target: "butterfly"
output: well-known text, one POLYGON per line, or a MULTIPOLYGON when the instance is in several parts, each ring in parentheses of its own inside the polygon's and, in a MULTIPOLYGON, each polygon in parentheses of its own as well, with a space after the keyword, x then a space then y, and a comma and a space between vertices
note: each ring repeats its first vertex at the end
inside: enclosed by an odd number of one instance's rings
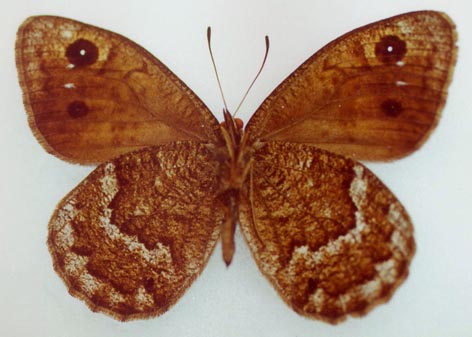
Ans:
POLYGON ((381 181, 358 160, 387 161, 403 157, 420 148, 437 124, 446 98, 457 54, 455 26, 446 14, 432 11, 421 11, 400 15, 361 27, 334 40, 304 62, 266 98, 244 128, 226 109, 221 125, 202 101, 161 62, 141 47, 121 35, 69 19, 51 16, 29 17, 17 31, 16 62, 29 124, 37 139, 47 152, 67 161, 80 164, 99 163, 98 167, 59 203, 49 223, 48 245, 55 269, 72 295, 84 301, 91 309, 121 320, 143 319, 163 314, 180 298, 203 269, 219 238, 222 242, 223 260, 229 265, 234 253, 234 234, 237 223, 261 271, 289 306, 302 315, 332 323, 364 314, 378 304, 388 300, 407 275, 415 249, 412 223, 403 206, 381 181))

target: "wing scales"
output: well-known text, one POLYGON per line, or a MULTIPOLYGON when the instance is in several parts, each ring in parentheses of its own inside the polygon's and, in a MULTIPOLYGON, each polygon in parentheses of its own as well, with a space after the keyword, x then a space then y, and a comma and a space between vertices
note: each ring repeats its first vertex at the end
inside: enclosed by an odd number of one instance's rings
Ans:
POLYGON ((344 319, 348 315, 363 315, 375 304, 386 301, 407 275, 409 263, 414 253, 413 227, 405 210, 395 197, 367 168, 347 158, 305 145, 276 142, 269 142, 256 152, 248 181, 242 193, 240 217, 242 230, 260 269, 287 303, 300 314, 334 323, 344 319))
POLYGON ((425 11, 410 13, 383 20, 355 30, 333 41, 311 57, 284 81, 273 92, 262 104, 250 120, 246 128, 252 140, 273 141, 286 141, 313 145, 336 153, 363 160, 390 160, 405 156, 420 147, 436 126, 447 95, 447 87, 451 79, 456 57, 456 36, 454 24, 444 13, 425 11))
POLYGON ((80 163, 100 163, 132 150, 172 141, 185 140, 218 143, 221 139, 218 122, 208 109, 190 89, 159 61, 141 47, 124 37, 109 31, 68 19, 48 16, 41 16, 28 18, 18 30, 16 46, 16 62, 30 125, 39 141, 48 152, 70 161, 80 163))
POLYGON ((141 150, 124 155, 110 162, 101 165, 61 201, 50 221, 48 243, 56 271, 63 279, 71 294, 85 301, 92 310, 104 312, 120 320, 144 318, 161 314, 177 301, 203 269, 219 236, 219 228, 222 221, 222 213, 216 201, 217 180, 215 163, 205 147, 194 142, 180 142, 141 150))

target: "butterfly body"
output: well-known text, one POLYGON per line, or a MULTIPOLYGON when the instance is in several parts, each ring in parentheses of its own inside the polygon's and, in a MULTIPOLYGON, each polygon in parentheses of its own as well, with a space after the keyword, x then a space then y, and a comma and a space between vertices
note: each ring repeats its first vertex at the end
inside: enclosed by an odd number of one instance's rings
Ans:
POLYGON ((225 211, 224 222, 221 234, 223 255, 223 259, 228 266, 230 264, 235 251, 234 242, 234 235, 236 227, 239 222, 239 207, 240 193, 247 176, 250 169, 252 152, 252 146, 247 145, 247 138, 242 128, 242 124, 238 123, 228 111, 223 111, 225 121, 221 125, 222 135, 225 141, 225 147, 221 149, 216 157, 220 157, 220 174, 219 172, 221 190, 219 194, 220 203, 225 211))
POLYGON ((76 164, 101 163, 97 168, 59 203, 49 223, 48 245, 56 272, 62 277, 70 293, 86 302, 88 306, 122 321, 160 315, 179 299, 203 269, 218 239, 222 240, 223 260, 229 265, 234 253, 234 233, 238 223, 260 270, 290 307, 300 314, 333 323, 364 314, 378 304, 387 301, 406 277, 415 248, 412 223, 403 206, 381 181, 356 159, 393 160, 417 150, 435 127, 445 100, 456 56, 454 24, 444 13, 424 11, 400 15, 359 28, 337 39, 309 58, 263 102, 244 128, 225 109, 221 125, 197 96, 158 60, 135 43, 115 33, 65 18, 43 16, 28 18, 18 30, 16 60, 30 126, 43 147, 52 154, 76 164))

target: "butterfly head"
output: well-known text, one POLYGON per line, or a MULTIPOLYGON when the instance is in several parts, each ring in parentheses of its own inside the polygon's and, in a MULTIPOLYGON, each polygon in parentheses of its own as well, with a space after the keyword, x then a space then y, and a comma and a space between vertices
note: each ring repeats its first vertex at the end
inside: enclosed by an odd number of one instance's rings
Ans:
POLYGON ((236 132, 242 134, 243 130, 244 124, 243 120, 239 118, 235 118, 228 113, 227 110, 224 110, 225 120, 219 124, 221 127, 226 129, 230 128, 234 128, 236 132))
POLYGON ((228 110, 225 107, 223 110, 224 121, 219 124, 221 128, 225 139, 228 145, 231 144, 233 148, 241 142, 241 137, 243 133, 243 129, 244 123, 240 118, 236 118, 232 116, 228 110))

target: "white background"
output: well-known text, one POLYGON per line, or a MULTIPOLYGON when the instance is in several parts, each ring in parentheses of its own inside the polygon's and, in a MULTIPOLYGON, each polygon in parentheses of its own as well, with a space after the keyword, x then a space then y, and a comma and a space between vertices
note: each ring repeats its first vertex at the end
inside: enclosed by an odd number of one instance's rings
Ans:
POLYGON ((472 12, 468 1, 340 1, 336 0, 276 1, 257 0, 227 1, 200 0, 196 1, 33 1, 18 0, 3 4, 0 16, 0 311, 0 336, 89 336, 193 336, 285 336, 428 336, 472 336, 472 223, 470 215, 472 204, 471 178, 472 112, 472 12), (121 33, 147 48, 188 84, 219 117, 222 106, 206 46, 206 26, 213 27, 213 45, 230 109, 235 107, 259 66, 264 50, 264 35, 270 34, 271 49, 267 66, 239 115, 246 120, 268 94, 305 59, 329 41, 356 27, 397 14, 420 9, 434 9, 446 11, 458 25, 459 57, 447 104, 438 128, 421 150, 398 162, 368 165, 392 190, 407 208, 415 224, 417 253, 411 266, 410 276, 388 304, 378 307, 362 319, 350 319, 336 326, 300 317, 285 305, 258 270, 239 233, 236 256, 230 268, 224 267, 219 244, 205 271, 178 303, 163 316, 145 321, 122 323, 92 312, 80 301, 69 296, 62 282, 53 271, 46 243, 48 221, 57 202, 94 168, 68 164, 47 154, 36 141, 27 124, 14 62, 14 44, 16 29, 27 16, 41 14, 66 16, 121 33))

